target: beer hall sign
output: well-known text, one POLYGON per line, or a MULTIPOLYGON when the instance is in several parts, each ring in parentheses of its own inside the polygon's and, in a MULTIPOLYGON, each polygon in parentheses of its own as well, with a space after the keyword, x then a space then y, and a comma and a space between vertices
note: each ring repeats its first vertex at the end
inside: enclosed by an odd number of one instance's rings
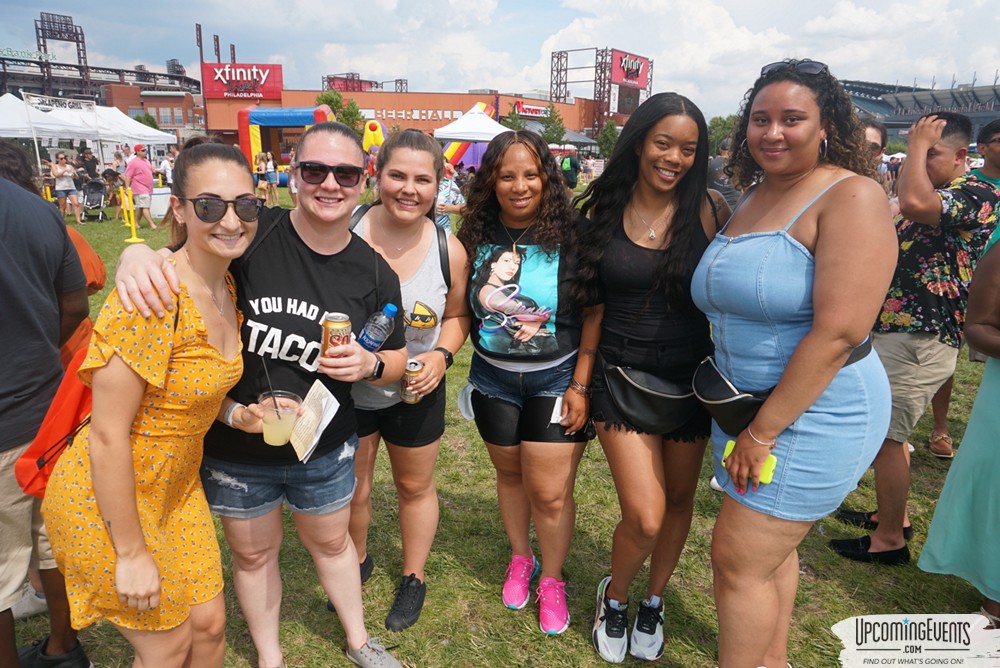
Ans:
POLYGON ((250 64, 214 63, 204 62, 202 66, 202 88, 205 99, 247 99, 251 100, 272 99, 280 100, 283 87, 282 65, 278 64, 250 64))

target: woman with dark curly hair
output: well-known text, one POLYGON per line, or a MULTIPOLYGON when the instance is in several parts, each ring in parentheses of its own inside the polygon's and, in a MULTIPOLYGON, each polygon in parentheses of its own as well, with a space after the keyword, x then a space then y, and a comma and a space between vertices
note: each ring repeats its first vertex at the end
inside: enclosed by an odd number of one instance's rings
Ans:
POLYGON ((596 370, 582 370, 577 379, 592 386, 591 413, 613 477, 622 514, 613 537, 610 574, 599 583, 592 640, 598 652, 607 662, 622 662, 628 649, 635 658, 658 660, 664 650, 662 594, 681 554, 691 524, 695 493, 711 422, 708 412, 695 402, 668 427, 637 426, 620 410, 605 375, 605 364, 637 369, 690 388, 693 370, 713 350, 707 320, 690 299, 690 280, 699 259, 730 210, 720 193, 707 190, 708 132, 703 114, 689 99, 675 93, 659 93, 643 103, 626 123, 603 173, 584 191, 582 210, 592 222, 581 235, 579 268, 574 294, 579 304, 597 304, 595 316, 601 324, 596 370), (650 579, 630 636, 626 634, 629 588, 648 556, 652 555, 650 579))
POLYGON ((477 425, 497 472, 497 490, 501 516, 513 551, 501 597, 508 608, 521 609, 530 601, 530 583, 538 575, 539 625, 544 634, 561 634, 569 625, 562 570, 575 524, 574 485, 577 468, 588 438, 586 401, 572 401, 587 392, 585 386, 570 383, 579 364, 577 350, 581 343, 582 317, 569 301, 570 280, 575 270, 572 254, 578 219, 567 196, 558 166, 541 137, 530 131, 503 132, 490 143, 467 200, 467 210, 458 236, 471 258, 470 304, 473 312, 472 337, 475 349, 469 376, 477 425), (534 522, 542 560, 536 559, 529 543, 529 525, 534 522))
POLYGON ((749 188, 734 213, 703 255, 692 281, 693 299, 712 324, 716 366, 736 388, 744 392, 771 391, 747 427, 726 432, 715 421, 712 436, 716 477, 726 493, 713 533, 712 558, 718 619, 720 668, 786 667, 787 639, 798 581, 797 547, 815 521, 836 510, 876 456, 889 423, 889 383, 878 356, 870 354, 868 336, 894 272, 897 245, 886 198, 871 176, 870 151, 848 95, 824 64, 809 60, 788 60, 767 65, 745 99, 734 137, 735 156, 728 168, 737 187, 749 188), (762 475, 766 461, 774 476, 762 475))

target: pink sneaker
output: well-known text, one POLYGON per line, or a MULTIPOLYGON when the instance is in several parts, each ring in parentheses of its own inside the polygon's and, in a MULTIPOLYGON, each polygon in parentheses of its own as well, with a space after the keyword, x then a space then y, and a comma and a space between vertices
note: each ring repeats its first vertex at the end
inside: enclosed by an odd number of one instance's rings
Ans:
POLYGON ((539 603, 539 626, 542 632, 548 635, 555 635, 563 633, 569 626, 570 616, 566 605, 565 583, 550 577, 546 577, 541 580, 536 591, 539 603))
POLYGON ((530 582, 539 576, 541 566, 532 555, 528 557, 514 554, 508 566, 502 592, 502 601, 507 608, 518 610, 524 608, 530 600, 530 582))

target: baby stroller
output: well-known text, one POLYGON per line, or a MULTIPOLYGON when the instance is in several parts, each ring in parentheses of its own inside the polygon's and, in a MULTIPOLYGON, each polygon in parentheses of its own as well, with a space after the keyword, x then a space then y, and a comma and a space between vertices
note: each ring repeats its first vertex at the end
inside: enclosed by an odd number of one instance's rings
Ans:
POLYGON ((103 179, 92 179, 84 184, 83 189, 83 197, 82 206, 84 219, 91 220, 103 221, 105 214, 104 209, 106 204, 105 199, 107 192, 107 188, 103 179))

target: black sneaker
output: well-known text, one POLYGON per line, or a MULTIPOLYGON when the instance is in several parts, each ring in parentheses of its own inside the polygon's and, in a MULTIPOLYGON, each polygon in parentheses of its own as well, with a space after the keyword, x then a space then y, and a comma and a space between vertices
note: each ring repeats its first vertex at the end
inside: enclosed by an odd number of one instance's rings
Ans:
MULTIPOLYGON (((370 553, 369 553, 360 565, 360 572, 361 584, 364 585, 371 576, 374 569, 374 562, 370 553)), ((331 612, 335 612, 335 607, 331 600, 327 600, 327 609, 331 612)))
POLYGON ((362 586, 370 579, 374 569, 374 562, 370 553, 368 553, 365 558, 360 564, 360 573, 362 586))
POLYGON ((388 630, 399 632, 415 624, 420 617, 426 594, 426 584, 420 581, 413 573, 401 578, 400 583, 396 590, 394 600, 386 619, 385 626, 388 630))
POLYGON ((49 636, 35 642, 31 645, 23 647, 18 650, 18 657, 21 668, 93 668, 93 664, 89 660, 80 644, 65 654, 54 656, 45 655, 44 651, 49 641, 49 636))

